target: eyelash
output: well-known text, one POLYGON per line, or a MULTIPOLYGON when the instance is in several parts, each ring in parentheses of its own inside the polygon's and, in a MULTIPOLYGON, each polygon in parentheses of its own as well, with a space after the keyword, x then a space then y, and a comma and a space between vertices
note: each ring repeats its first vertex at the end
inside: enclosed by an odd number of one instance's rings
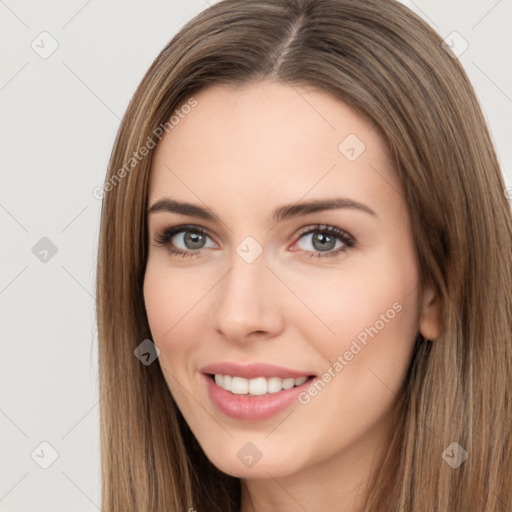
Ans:
MULTIPOLYGON (((345 245, 333 251, 323 253, 319 251, 305 251, 307 257, 319 258, 328 257, 333 257, 355 246, 355 239, 350 235, 344 231, 333 226, 317 224, 300 230, 298 235, 297 241, 306 235, 319 232, 326 234, 333 235, 345 245)), ((170 241, 174 235, 183 232, 193 232, 211 238, 204 229, 195 225, 185 224, 172 227, 165 228, 158 233, 154 240, 158 246, 166 246, 171 254, 182 257, 194 257, 199 256, 202 249, 184 251, 171 246, 170 241)))

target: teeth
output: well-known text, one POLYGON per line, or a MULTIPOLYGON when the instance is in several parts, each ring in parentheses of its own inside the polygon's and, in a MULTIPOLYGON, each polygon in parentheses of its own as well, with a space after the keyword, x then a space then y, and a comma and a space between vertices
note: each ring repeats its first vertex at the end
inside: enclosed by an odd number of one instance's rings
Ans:
POLYGON ((278 377, 273 377, 269 378, 261 377, 250 379, 234 376, 215 374, 214 379, 216 384, 220 387, 235 394, 240 394, 261 395, 269 393, 274 393, 294 387, 303 384, 307 379, 307 377, 282 379, 278 377))

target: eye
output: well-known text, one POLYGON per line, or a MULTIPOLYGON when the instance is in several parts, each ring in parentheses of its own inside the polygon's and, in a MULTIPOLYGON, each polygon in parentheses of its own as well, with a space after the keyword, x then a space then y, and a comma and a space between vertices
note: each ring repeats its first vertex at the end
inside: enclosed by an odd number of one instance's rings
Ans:
MULTIPOLYGON (((317 225, 304 228, 299 232, 299 237, 294 245, 298 245, 305 252, 307 257, 332 257, 351 248, 355 245, 355 239, 343 230, 330 225, 317 225)), ((218 247, 205 230, 197 225, 180 225, 165 228, 158 233, 154 239, 157 245, 167 247, 170 254, 182 257, 191 257, 200 256, 203 249, 218 247)))
POLYGON ((317 225, 317 226, 305 228, 300 232, 300 236, 296 243, 300 248, 308 253, 307 257, 331 257, 346 251, 355 245, 355 239, 344 231, 333 226, 323 225, 317 225))
POLYGON ((163 229, 155 238, 155 242, 161 246, 166 246, 170 253, 178 256, 187 257, 200 255, 201 250, 206 248, 217 247, 205 230, 198 226, 190 225, 181 225, 163 229), (209 239, 211 243, 207 245, 209 239))

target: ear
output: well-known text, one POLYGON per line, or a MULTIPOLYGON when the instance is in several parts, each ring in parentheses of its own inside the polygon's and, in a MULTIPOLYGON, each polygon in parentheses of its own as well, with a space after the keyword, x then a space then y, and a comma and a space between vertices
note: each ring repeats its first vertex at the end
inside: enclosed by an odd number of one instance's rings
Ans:
POLYGON ((440 325, 439 304, 436 295, 432 286, 428 284, 425 288, 423 293, 419 324, 419 330, 422 336, 426 339, 432 340, 438 338, 440 335, 440 325))

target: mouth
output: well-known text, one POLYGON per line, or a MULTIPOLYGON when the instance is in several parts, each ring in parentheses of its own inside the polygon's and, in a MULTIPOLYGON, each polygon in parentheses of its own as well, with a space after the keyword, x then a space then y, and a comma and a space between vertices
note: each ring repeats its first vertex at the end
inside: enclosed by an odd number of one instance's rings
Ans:
POLYGON ((234 395, 259 396, 277 393, 304 385, 316 377, 315 375, 304 376, 299 378, 259 377, 248 379, 238 376, 215 374, 209 374, 205 375, 216 384, 216 386, 234 395))
POLYGON ((311 375, 291 378, 267 377, 258 377, 251 379, 246 379, 238 376, 205 373, 201 374, 204 380, 207 395, 218 411, 229 417, 239 420, 251 421, 258 421, 267 419, 299 403, 299 396, 306 391, 316 377, 311 375))

